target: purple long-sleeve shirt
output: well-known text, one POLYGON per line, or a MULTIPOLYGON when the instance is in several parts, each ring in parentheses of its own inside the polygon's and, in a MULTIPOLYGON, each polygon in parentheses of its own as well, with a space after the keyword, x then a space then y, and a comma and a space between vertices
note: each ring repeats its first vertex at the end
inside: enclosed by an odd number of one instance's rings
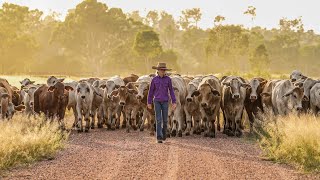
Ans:
POLYGON ((153 97, 155 101, 159 101, 161 102, 168 101, 169 99, 168 91, 170 92, 170 96, 172 101, 172 103, 176 103, 176 99, 172 85, 172 82, 170 77, 166 76, 161 77, 158 75, 152 79, 148 95, 148 100, 147 98, 148 104, 152 104, 153 99, 153 97))

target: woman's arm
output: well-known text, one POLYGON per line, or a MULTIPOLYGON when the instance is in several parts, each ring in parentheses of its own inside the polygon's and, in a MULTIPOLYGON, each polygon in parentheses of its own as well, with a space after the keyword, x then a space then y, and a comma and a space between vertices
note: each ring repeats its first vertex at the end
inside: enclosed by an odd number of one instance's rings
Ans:
POLYGON ((148 96, 147 100, 148 104, 152 104, 152 102, 154 94, 155 86, 154 79, 152 79, 149 90, 148 95, 148 96))

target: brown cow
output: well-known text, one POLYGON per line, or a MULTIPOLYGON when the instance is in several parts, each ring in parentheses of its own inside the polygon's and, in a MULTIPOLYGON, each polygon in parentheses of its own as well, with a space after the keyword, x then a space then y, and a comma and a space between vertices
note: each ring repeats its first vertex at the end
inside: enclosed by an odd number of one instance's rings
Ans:
POLYGON ((194 91, 192 95, 193 96, 198 96, 198 100, 200 105, 200 110, 202 119, 206 126, 206 130, 204 134, 205 137, 209 137, 214 138, 215 136, 215 122, 217 119, 217 124, 219 131, 220 129, 220 121, 219 116, 221 97, 221 87, 220 82, 218 78, 210 75, 203 78, 201 82, 199 83, 198 90, 194 91))
POLYGON ((8 93, 6 89, 2 87, 0 87, 0 107, 1 119, 5 119, 3 118, 7 117, 7 113, 9 104, 9 97, 8 93))
POLYGON ((38 88, 34 93, 34 111, 39 114, 42 112, 46 115, 46 119, 47 118, 53 119, 56 115, 63 130, 64 127, 64 123, 63 121, 67 104, 68 104, 68 92, 69 90, 73 90, 73 88, 69 86, 65 86, 63 83, 58 81, 54 85, 49 87, 46 85, 44 85, 38 88))
POLYGON ((130 76, 123 78, 123 80, 126 86, 129 82, 133 82, 138 81, 136 80, 140 77, 134 74, 131 74, 130 76))
POLYGON ((129 88, 125 86, 121 86, 118 90, 118 95, 120 99, 119 104, 121 106, 123 106, 125 114, 126 114, 126 131, 129 132, 130 130, 130 125, 132 125, 133 130, 137 130, 137 124, 136 119, 137 121, 137 116, 139 112, 142 108, 139 101, 136 97, 136 95, 138 92, 134 89, 129 89, 129 88))
POLYGON ((261 94, 267 82, 268 81, 262 78, 254 78, 249 81, 250 87, 246 89, 246 96, 244 104, 246 110, 249 118, 250 124, 250 133, 254 132, 253 131, 253 128, 254 118, 256 118, 258 114, 258 108, 263 112, 264 112, 263 109, 261 97, 260 93, 261 94))

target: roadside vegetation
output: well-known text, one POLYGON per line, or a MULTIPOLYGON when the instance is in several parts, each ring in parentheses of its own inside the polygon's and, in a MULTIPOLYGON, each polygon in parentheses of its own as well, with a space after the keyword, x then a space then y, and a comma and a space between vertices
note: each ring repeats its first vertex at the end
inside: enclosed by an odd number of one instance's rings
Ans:
POLYGON ((55 156, 58 151, 64 147, 69 134, 66 132, 61 132, 61 131, 57 122, 46 122, 42 120, 44 118, 31 118, 29 119, 21 115, 17 115, 9 121, 0 121, 0 164, 0 172, 14 166, 31 163, 40 160, 47 159, 51 159, 55 156))
POLYGON ((266 157, 269 159, 277 162, 290 164, 305 172, 320 172, 320 117, 316 117, 313 115, 308 114, 299 116, 292 114, 285 117, 269 118, 265 118, 264 122, 256 129, 259 139, 259 143, 261 148, 264 152, 266 157))

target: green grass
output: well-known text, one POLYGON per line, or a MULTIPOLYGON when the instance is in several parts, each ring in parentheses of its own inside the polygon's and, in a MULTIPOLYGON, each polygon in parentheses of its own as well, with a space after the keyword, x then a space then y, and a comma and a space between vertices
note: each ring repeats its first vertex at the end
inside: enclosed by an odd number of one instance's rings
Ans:
POLYGON ((61 131, 57 122, 55 121, 51 123, 49 122, 44 122, 41 118, 35 119, 33 118, 29 119, 21 115, 17 115, 9 121, 4 121, 0 120, 0 163, 0 170, 2 171, 14 166, 31 163, 40 160, 53 158, 58 151, 63 148, 68 137, 68 133, 61 131))
POLYGON ((258 131, 260 147, 261 147, 267 157, 271 160, 279 162, 293 165, 299 169, 308 172, 320 172, 320 118, 313 115, 303 115, 299 117, 293 114, 285 117, 271 118, 266 118, 263 124, 258 131))

